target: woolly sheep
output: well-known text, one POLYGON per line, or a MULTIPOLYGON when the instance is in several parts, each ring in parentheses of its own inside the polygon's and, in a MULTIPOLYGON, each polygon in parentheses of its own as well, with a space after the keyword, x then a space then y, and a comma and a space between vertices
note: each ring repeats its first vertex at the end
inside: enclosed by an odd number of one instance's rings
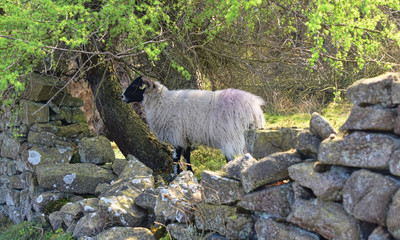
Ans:
POLYGON ((236 154, 244 154, 245 148, 245 131, 254 128, 263 128, 265 124, 265 119, 262 111, 261 106, 265 104, 263 99, 250 93, 236 89, 229 89, 217 91, 197 90, 169 90, 164 86, 158 82, 150 80, 148 77, 137 77, 132 83, 122 94, 122 99, 125 103, 136 102, 142 102, 147 121, 152 131, 156 134, 158 138, 173 145, 174 147, 174 154, 173 158, 175 166, 174 173, 180 171, 177 163, 184 149, 183 155, 188 165, 187 169, 191 171, 190 160, 190 153, 191 147, 202 145, 221 149, 227 161, 232 160, 236 154))

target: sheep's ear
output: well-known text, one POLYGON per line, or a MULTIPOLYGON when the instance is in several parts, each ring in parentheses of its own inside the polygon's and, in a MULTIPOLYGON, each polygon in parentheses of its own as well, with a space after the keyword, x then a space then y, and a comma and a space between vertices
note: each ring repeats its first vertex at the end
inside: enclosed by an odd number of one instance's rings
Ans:
POLYGON ((149 93, 150 92, 155 88, 155 84, 154 83, 151 79, 147 77, 143 77, 142 80, 143 78, 143 84, 140 89, 142 90, 146 89, 145 92, 145 93, 149 93))

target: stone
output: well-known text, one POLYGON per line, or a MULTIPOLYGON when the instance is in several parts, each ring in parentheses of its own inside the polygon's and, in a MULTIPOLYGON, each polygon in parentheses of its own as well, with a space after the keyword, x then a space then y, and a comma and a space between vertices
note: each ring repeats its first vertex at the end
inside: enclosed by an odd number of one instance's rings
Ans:
POLYGON ((372 233, 368 236, 368 240, 389 240, 393 239, 392 237, 386 229, 381 226, 379 226, 375 228, 372 233))
POLYGON ((104 214, 113 222, 117 225, 121 225, 127 227, 136 227, 141 226, 146 217, 146 212, 134 204, 134 197, 120 194, 120 196, 101 197, 99 201, 99 207, 104 214))
POLYGON ((288 168, 290 178, 292 179, 302 186, 310 188, 317 197, 326 201, 337 201, 341 200, 342 189, 346 181, 350 175, 350 171, 346 168, 338 166, 332 166, 329 171, 322 172, 322 173, 315 171, 314 166, 315 162, 305 162, 293 165, 288 168))
POLYGON ((51 99, 59 90, 64 84, 60 83, 62 82, 57 79, 49 76, 43 75, 41 74, 33 73, 29 75, 28 76, 28 77, 30 84, 27 88, 27 90, 24 97, 32 101, 38 102, 43 101, 47 101, 51 99))
POLYGON ((327 202, 318 199, 306 200, 297 199, 292 207, 292 211, 287 218, 287 221, 307 230, 318 233, 326 239, 341 239, 346 240, 350 239, 354 240, 361 239, 360 236, 359 227, 355 218, 354 218, 346 212, 341 204, 334 202, 327 202))
POLYGON ((132 198, 136 198, 139 194, 146 190, 147 189, 141 189, 137 188, 137 183, 129 179, 117 179, 103 189, 99 197, 120 196, 124 196, 122 195, 128 196, 132 198))
POLYGON ((77 107, 73 107, 71 110, 72 114, 71 121, 73 123, 87 123, 86 115, 82 112, 80 108, 77 107))
POLYGON ((93 240, 107 240, 111 239, 116 240, 129 240, 127 239, 134 240, 155 240, 153 233, 149 230, 145 228, 141 227, 134 227, 136 228, 128 227, 112 227, 102 232, 96 236, 93 240))
POLYGON ((1 157, 6 158, 10 158, 16 160, 18 156, 18 154, 20 150, 21 145, 19 141, 13 136, 5 132, 1 132, 3 133, 0 133, 1 143, 0 153, 1 157))
POLYGON ((175 221, 180 223, 184 223, 191 222, 194 217, 194 206, 202 200, 201 191, 201 186, 198 182, 194 175, 191 171, 183 171, 171 182, 167 188, 160 187, 158 188, 160 192, 158 196, 156 201, 155 212, 156 216, 158 216, 167 220, 175 221))
POLYGON ((400 149, 396 150, 394 150, 389 161, 389 170, 391 174, 398 176, 400 176, 400 149))
POLYGON ((31 144, 46 145, 44 146, 50 147, 54 146, 55 140, 56 140, 56 136, 54 133, 48 132, 38 132, 30 131, 28 135, 28 142, 31 144))
POLYGON ((397 190, 393 197, 387 213, 387 222, 386 220, 388 230, 395 238, 399 239, 400 237, 400 218, 399 214, 400 208, 400 190, 397 190))
POLYGON ((393 195, 399 187, 398 183, 392 179, 383 175, 362 169, 352 173, 352 174, 346 182, 343 188, 343 203, 344 207, 348 213, 353 215, 357 219, 368 222, 378 224, 382 226, 386 226, 387 210, 393 195))
POLYGON ((337 135, 337 131, 334 128, 329 122, 329 121, 318 113, 317 112, 313 112, 312 115, 310 122, 310 128, 311 132, 315 134, 321 138, 321 139, 325 139, 329 137, 330 137, 331 134, 337 135))
POLYGON ((64 126, 58 126, 58 136, 68 138, 72 138, 82 136, 86 136, 90 135, 90 132, 88 124, 84 123, 73 123, 75 124, 71 124, 64 126))
POLYGON ((301 155, 307 158, 309 158, 316 159, 321 141, 322 141, 321 138, 316 135, 315 135, 308 131, 303 131, 305 132, 300 132, 298 135, 298 143, 295 148, 301 155))
POLYGON ((206 203, 219 204, 231 204, 239 201, 244 194, 244 191, 240 182, 240 181, 234 179, 228 178, 216 172, 204 171, 202 175, 202 179, 201 184, 203 192, 204 200, 206 203))
POLYGON ((73 97, 72 95, 68 93, 63 92, 58 94, 57 94, 53 100, 51 101, 55 104, 60 107, 79 107, 83 106, 83 101, 82 99, 73 97))
POLYGON ((106 137, 102 136, 90 138, 82 138, 79 143, 79 153, 81 162, 85 163, 102 164, 115 161, 115 156, 110 141, 106 137))
POLYGON ((255 224, 255 230, 257 234, 257 240, 275 240, 280 239, 285 240, 283 239, 308 240, 318 240, 320 239, 318 235, 304 230, 300 228, 294 226, 276 222, 270 218, 263 218, 258 220, 255 224))
POLYGON ((354 83, 347 89, 346 94, 347 98, 355 105, 360 106, 378 105, 385 106, 389 106, 400 103, 400 97, 398 91, 395 91, 400 89, 399 85, 399 81, 400 77, 399 73, 388 73, 372 78, 359 80, 354 83))
POLYGON ((324 140, 319 148, 318 159, 321 163, 328 164, 333 164, 354 167, 381 169, 388 169, 392 153, 400 146, 400 140, 390 134, 374 133, 355 131, 347 136, 331 138, 324 140))
POLYGON ((112 165, 112 168, 114 172, 117 176, 119 176, 125 167, 128 163, 129 162, 125 159, 116 158, 112 165))
POLYGON ((83 213, 81 207, 78 203, 74 203, 70 202, 62 206, 60 210, 58 211, 62 214, 63 218, 63 221, 66 226, 69 227, 73 224, 75 224, 83 215, 83 213))
POLYGON ((50 213, 48 217, 51 226, 54 231, 63 227, 63 215, 59 211, 55 211, 55 212, 50 213))
POLYGON ((72 237, 79 239, 82 237, 87 236, 94 236, 102 232, 106 224, 107 219, 103 216, 97 212, 93 212, 93 213, 88 214, 79 219, 73 231, 72 237))
POLYGON ((194 226, 191 224, 176 223, 172 223, 172 224, 167 225, 167 230, 174 239, 181 240, 204 239, 200 237, 202 236, 198 236, 195 226, 194 226))
POLYGON ((204 203, 199 203, 196 208, 195 217, 196 227, 201 230, 211 231, 215 231, 225 236, 229 239, 251 239, 252 233, 252 228, 253 224, 252 219, 248 214, 237 213, 235 207, 224 205, 215 205, 204 203))
POLYGON ((33 207, 36 212, 44 212, 44 210, 47 204, 50 202, 59 200, 65 197, 63 193, 58 192, 54 191, 48 191, 39 194, 33 197, 32 202, 33 207))
POLYGON ((245 192, 248 193, 257 188, 264 185, 289 178, 288 171, 288 167, 294 164, 298 163, 302 161, 296 151, 286 151, 288 152, 277 153, 273 154, 258 161, 241 172, 241 182, 243 186, 245 192))
POLYGON ((86 194, 94 194, 96 186, 100 183, 110 182, 114 179, 114 175, 103 169, 93 164, 84 163, 70 164, 45 164, 36 166, 36 171, 38 182, 40 187, 47 189, 56 189, 60 191, 68 191, 69 193, 86 194))
POLYGON ((22 122, 23 124, 30 125, 34 123, 45 123, 49 122, 49 109, 48 105, 47 105, 26 100, 22 100, 24 101, 21 101, 20 105, 22 108, 21 116, 22 122))
POLYGON ((25 175, 19 174, 21 175, 14 175, 10 177, 10 187, 12 187, 14 189, 21 190, 25 188, 27 184, 26 185, 25 175))
POLYGON ((264 129, 250 130, 246 132, 246 139, 249 152, 253 157, 259 159, 267 156, 274 153, 287 151, 296 147, 298 143, 298 134, 304 130, 292 128, 282 128, 280 129, 264 129))
POLYGON ((257 160, 254 158, 248 153, 244 155, 233 160, 229 162, 223 166, 222 171, 226 172, 227 177, 235 179, 240 180, 240 173, 245 169, 256 162, 257 160))
POLYGON ((292 189, 291 184, 284 184, 277 186, 267 187, 263 189, 249 193, 243 196, 241 200, 237 205, 237 206, 245 209, 251 211, 261 212, 265 213, 269 216, 280 219, 285 219, 289 214, 291 210, 291 206, 294 201, 294 194, 292 189))
POLYGON ((382 131, 393 132, 394 128, 394 123, 396 116, 396 110, 389 108, 384 108, 377 106, 368 107, 364 107, 354 106, 349 116, 344 125, 340 127, 340 131, 350 131, 357 130, 382 131))
POLYGON ((79 207, 80 205, 81 210, 84 214, 93 213, 91 212, 96 212, 98 209, 99 199, 97 198, 88 198, 86 199, 85 199, 78 201, 79 207))
POLYGON ((69 163, 72 157, 73 153, 73 149, 71 148, 63 148, 51 147, 47 147, 43 145, 34 145, 29 149, 21 153, 21 155, 24 161, 35 167, 41 165, 46 164, 65 163, 69 163))
POLYGON ((127 157, 128 163, 127 163, 122 171, 119 176, 119 179, 132 178, 130 179, 142 176, 147 176, 152 175, 153 171, 148 167, 141 162, 136 158, 133 156, 129 154, 127 157))
POLYGON ((150 189, 147 189, 136 197, 134 200, 136 205, 137 205, 145 209, 150 211, 154 211, 156 204, 156 203, 158 192, 155 191, 150 189))

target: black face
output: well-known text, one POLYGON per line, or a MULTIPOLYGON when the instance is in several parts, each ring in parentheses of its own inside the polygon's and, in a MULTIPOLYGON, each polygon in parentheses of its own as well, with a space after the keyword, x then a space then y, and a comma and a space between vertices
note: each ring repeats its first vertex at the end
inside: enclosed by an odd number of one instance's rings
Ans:
POLYGON ((132 82, 128 88, 126 88, 122 95, 122 101, 126 103, 135 102, 140 102, 142 101, 144 97, 143 95, 145 91, 147 86, 146 85, 142 78, 143 77, 138 77, 132 82))

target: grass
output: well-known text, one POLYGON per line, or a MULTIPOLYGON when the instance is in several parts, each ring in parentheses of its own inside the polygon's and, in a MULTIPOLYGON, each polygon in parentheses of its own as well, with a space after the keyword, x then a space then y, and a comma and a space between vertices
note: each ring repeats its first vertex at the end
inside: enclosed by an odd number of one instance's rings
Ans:
POLYGON ((61 229, 57 230, 56 232, 52 231, 52 230, 49 224, 35 221, 24 221, 17 225, 13 225, 13 223, 7 218, 1 218, 0 221, 1 225, 0 230, 0 239, 5 240, 65 240, 71 240, 73 239, 71 235, 66 233, 61 229))

